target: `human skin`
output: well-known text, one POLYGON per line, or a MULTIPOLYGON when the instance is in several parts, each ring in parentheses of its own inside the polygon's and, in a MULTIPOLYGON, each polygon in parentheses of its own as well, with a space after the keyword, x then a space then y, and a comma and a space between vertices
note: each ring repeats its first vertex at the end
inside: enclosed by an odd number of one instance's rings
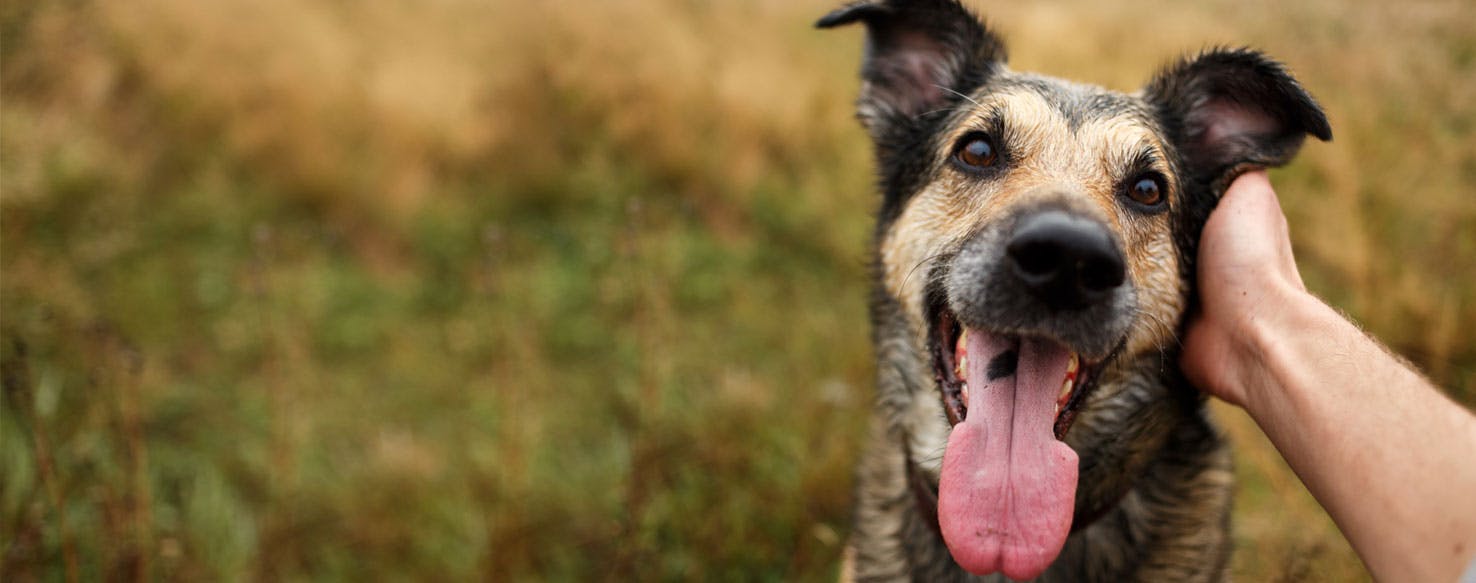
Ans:
POLYGON ((1236 179, 1204 227, 1198 259, 1198 277, 1201 308, 1189 324, 1181 364, 1188 378, 1204 391, 1247 410, 1316 499, 1325 508, 1376 579, 1387 581, 1456 581, 1476 553, 1476 417, 1441 393, 1424 377, 1306 290, 1294 262, 1287 224, 1265 172, 1251 172, 1236 179))

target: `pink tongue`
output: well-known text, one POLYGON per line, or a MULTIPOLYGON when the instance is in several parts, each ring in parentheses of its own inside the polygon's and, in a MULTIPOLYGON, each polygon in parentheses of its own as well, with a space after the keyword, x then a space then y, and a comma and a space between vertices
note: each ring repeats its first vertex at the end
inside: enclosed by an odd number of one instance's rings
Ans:
POLYGON ((974 574, 1002 572, 1011 579, 1022 580, 1039 576, 1061 551, 1071 526, 1078 469, 1078 454, 1054 437, 1055 403, 1069 364, 1070 353, 1059 345, 1043 340, 1015 340, 971 330, 967 332, 969 400, 965 420, 954 427, 947 443, 940 479, 939 521, 943 537, 956 563, 974 574), (991 361, 1008 350, 1018 350, 1018 367, 1013 375, 989 381, 987 373, 991 361))

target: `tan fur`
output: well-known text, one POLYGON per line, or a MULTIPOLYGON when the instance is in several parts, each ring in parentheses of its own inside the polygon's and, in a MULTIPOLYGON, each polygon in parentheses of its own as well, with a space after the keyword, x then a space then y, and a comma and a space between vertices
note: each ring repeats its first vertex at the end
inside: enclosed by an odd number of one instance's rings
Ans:
MULTIPOLYGON (((1125 115, 1089 122, 1073 131, 1066 120, 1037 93, 1023 90, 980 97, 969 103, 952 133, 934 144, 940 160, 947 157, 945 149, 974 128, 992 111, 1003 111, 1013 136, 1015 166, 1002 180, 974 181, 949 168, 938 174, 939 178, 916 195, 884 236, 880 249, 885 289, 904 303, 920 342, 927 329, 921 319, 925 279, 921 277, 933 259, 962 242, 981 225, 999 217, 1013 206, 1046 192, 1064 192, 1085 202, 1124 241, 1130 279, 1143 298, 1139 325, 1128 335, 1126 353, 1159 348, 1174 338, 1172 323, 1184 307, 1182 286, 1167 212, 1152 217, 1134 216, 1117 204, 1119 173, 1132 155, 1146 145, 1162 151, 1165 145, 1142 121, 1125 115)), ((1171 200, 1179 186, 1171 182, 1166 194, 1171 200)), ((1166 167, 1160 169, 1165 176, 1174 176, 1166 167)))

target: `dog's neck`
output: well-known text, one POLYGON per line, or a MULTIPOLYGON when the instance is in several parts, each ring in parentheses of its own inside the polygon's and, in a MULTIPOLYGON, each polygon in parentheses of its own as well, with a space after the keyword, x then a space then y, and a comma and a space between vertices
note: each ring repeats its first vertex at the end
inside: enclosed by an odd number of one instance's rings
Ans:
POLYGON ((912 458, 910 449, 907 445, 908 441, 904 436, 902 447, 904 453, 907 479, 914 496, 917 506, 918 514, 934 533, 941 538, 942 534, 937 512, 938 504, 938 497, 937 486, 931 482, 917 466, 912 458))

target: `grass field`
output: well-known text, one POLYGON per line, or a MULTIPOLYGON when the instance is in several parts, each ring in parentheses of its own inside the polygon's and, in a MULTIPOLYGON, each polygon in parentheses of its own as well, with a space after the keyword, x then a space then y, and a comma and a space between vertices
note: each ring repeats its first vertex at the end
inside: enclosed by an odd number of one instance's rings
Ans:
MULTIPOLYGON (((469 1, 351 3, 301 0, 54 0, 0 3, 0 579, 129 579, 825 580, 832 577, 847 530, 852 465, 869 405, 871 368, 865 307, 867 243, 874 204, 868 146, 852 115, 861 32, 817 32, 808 27, 831 3, 805 0, 551 2, 469 1)), ((1253 44, 1285 60, 1328 110, 1337 140, 1309 145, 1294 166, 1275 173, 1307 284, 1470 405, 1476 394, 1476 5, 1464 0, 1169 3, 1139 0, 1111 4, 1081 1, 976 4, 1010 41, 1013 66, 1132 91, 1168 58, 1211 44, 1253 44)), ((1245 581, 1367 578, 1334 527, 1245 417, 1217 406, 1237 446, 1236 577, 1245 581)))

